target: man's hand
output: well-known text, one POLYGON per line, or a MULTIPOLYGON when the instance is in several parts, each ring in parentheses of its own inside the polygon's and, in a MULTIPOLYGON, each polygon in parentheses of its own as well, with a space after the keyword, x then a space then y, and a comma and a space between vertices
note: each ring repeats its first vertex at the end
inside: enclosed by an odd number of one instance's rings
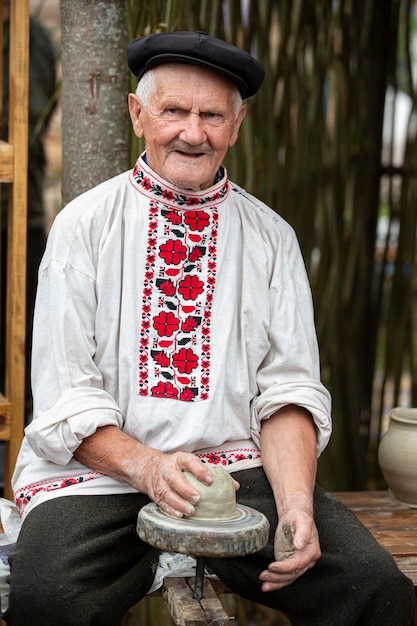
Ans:
POLYGON ((183 471, 189 471, 204 483, 211 484, 213 477, 208 467, 193 454, 184 452, 177 452, 170 454, 163 453, 137 441, 114 426, 106 426, 100 428, 92 435, 84 440, 74 453, 75 458, 89 468, 130 484, 140 493, 145 493, 161 507, 166 513, 177 517, 190 516, 194 514, 196 505, 200 497, 199 492, 184 478, 183 471))
POLYGON ((184 476, 183 471, 188 471, 195 475, 202 483, 211 484, 214 479, 208 468, 193 454, 178 452, 167 454, 155 451, 147 463, 141 470, 137 477, 137 485, 141 486, 140 490, 148 494, 150 498, 154 501, 167 513, 177 517, 190 516, 195 513, 195 505, 200 501, 200 495, 184 476))
POLYGON ((293 405, 287 405, 278 411, 269 419, 261 423, 261 448, 264 468, 274 493, 278 514, 279 522, 275 537, 275 561, 269 565, 267 569, 259 575, 263 582, 262 589, 266 591, 278 590, 290 584, 309 569, 313 567, 321 555, 318 533, 313 516, 313 495, 317 463, 316 452, 316 435, 314 423, 311 414, 303 408, 293 405), (293 555, 283 560, 279 545, 282 533, 289 529, 292 540, 293 555))
POLYGON ((278 590, 290 584, 309 569, 313 567, 321 555, 318 532, 311 514, 302 509, 292 508, 280 518, 275 537, 275 555, 276 561, 271 563, 266 570, 260 574, 260 578, 263 582, 262 590, 266 592, 278 590), (287 539, 288 543, 285 550, 283 546, 283 534, 287 539))

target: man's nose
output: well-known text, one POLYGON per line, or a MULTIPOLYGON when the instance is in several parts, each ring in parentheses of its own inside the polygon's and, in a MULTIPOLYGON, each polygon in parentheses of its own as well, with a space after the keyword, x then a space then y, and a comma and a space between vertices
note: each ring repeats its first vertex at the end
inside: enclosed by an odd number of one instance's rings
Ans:
POLYGON ((183 129, 180 134, 180 138, 188 143, 197 145, 205 142, 207 138, 204 122, 198 113, 189 113, 186 118, 185 123, 183 129))

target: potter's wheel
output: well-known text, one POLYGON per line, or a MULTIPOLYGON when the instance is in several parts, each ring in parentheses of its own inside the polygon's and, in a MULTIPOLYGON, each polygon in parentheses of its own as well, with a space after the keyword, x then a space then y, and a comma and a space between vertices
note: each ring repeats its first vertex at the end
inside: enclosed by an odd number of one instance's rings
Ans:
MULTIPOLYGON (((163 551, 174 552, 197 557, 197 566, 195 583, 194 598, 199 600, 202 596, 204 572, 204 557, 225 557, 242 556, 254 553, 264 548, 268 541, 269 523, 264 514, 252 508, 237 504, 232 478, 226 471, 219 467, 210 468, 214 478, 212 485, 200 488, 201 502, 196 508, 196 516, 189 518, 177 518, 164 513, 157 504, 153 502, 143 507, 138 514, 137 525, 137 533, 143 541, 163 551), (215 517, 209 517, 212 509, 215 517)), ((190 483, 193 476, 189 476, 190 483)))
POLYGON ((176 518, 165 513, 154 503, 150 503, 142 508, 138 515, 137 532, 140 538, 158 549, 196 556, 217 556, 226 557, 247 555, 261 550, 267 544, 269 529, 269 522, 263 514, 249 507, 241 505, 236 505, 236 516, 227 520, 176 518))

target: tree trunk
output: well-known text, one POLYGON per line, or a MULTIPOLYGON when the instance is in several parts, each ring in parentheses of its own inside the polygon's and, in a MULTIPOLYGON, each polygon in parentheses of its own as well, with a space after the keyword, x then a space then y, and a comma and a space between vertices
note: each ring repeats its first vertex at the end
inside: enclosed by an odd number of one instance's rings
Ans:
POLYGON ((129 123, 127 112, 126 97, 128 89, 128 75, 126 63, 127 27, 126 2, 122 0, 61 0, 62 58, 62 114, 63 160, 62 195, 63 205, 81 193, 127 168, 129 123))

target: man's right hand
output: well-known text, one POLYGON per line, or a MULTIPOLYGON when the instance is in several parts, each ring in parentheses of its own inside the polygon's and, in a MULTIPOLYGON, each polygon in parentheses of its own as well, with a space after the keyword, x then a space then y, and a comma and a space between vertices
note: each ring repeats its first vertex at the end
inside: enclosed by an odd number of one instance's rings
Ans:
POLYGON ((178 452, 167 454, 149 447, 139 442, 128 435, 115 426, 103 426, 83 441, 74 453, 74 457, 89 468, 130 484, 141 493, 145 493, 167 513, 177 517, 190 516, 194 514, 196 505, 200 497, 199 492, 184 478, 183 471, 189 471, 204 483, 211 484, 213 477, 208 467, 192 453, 178 452))
POLYGON ((195 513, 195 505, 200 501, 200 494, 188 481, 184 476, 183 472, 188 471, 195 475, 200 481, 206 484, 212 484, 213 478, 208 467, 193 454, 182 452, 167 454, 152 450, 152 455, 142 469, 139 480, 142 487, 140 491, 146 492, 166 513, 180 518, 184 516, 189 517, 195 513))

